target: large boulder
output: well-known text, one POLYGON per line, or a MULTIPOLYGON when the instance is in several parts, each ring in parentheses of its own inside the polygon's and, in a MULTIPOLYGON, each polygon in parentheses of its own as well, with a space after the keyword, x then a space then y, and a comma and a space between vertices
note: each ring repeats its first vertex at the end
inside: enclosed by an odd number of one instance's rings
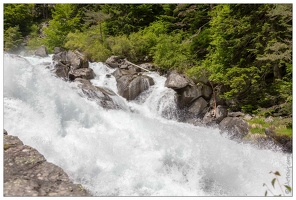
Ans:
POLYGON ((228 116, 228 110, 226 106, 223 106, 219 105, 216 107, 216 111, 215 118, 216 122, 219 123, 226 117, 228 116))
POLYGON ((57 63, 59 63, 59 62, 65 65, 68 64, 70 64, 67 59, 67 52, 65 51, 57 50, 57 46, 55 52, 58 52, 54 54, 52 58, 53 61, 57 63))
POLYGON ((198 83, 197 85, 197 89, 205 99, 209 100, 211 98, 212 92, 213 92, 211 87, 205 84, 198 83))
POLYGON ((191 83, 189 78, 185 75, 184 74, 180 74, 176 71, 174 70, 169 73, 169 74, 166 81, 165 82, 165 87, 171 88, 175 90, 178 89, 184 88, 185 87, 191 83))
POLYGON ((70 64, 72 68, 73 69, 84 68, 88 68, 89 66, 88 60, 86 58, 83 54, 76 50, 74 51, 69 50, 67 53, 67 59, 70 64))
POLYGON ((64 196, 91 196, 81 185, 73 183, 65 172, 59 167, 51 163, 47 162, 43 155, 42 155, 35 149, 27 145, 23 145, 22 141, 17 138, 19 137, 4 134, 4 157, 3 161, 4 173, 4 179, 3 183, 4 188, 3 192, 5 197, 38 196, 57 196, 55 197, 64 196))
POLYGON ((77 78, 81 78, 89 80, 89 79, 93 79, 95 76, 95 74, 91 68, 78 68, 80 69, 75 69, 70 71, 69 74, 69 79, 71 80, 75 80, 77 78))
POLYGON ((132 100, 136 98, 139 94, 146 90, 152 85, 154 85, 154 82, 152 78, 148 76, 144 75, 124 75, 117 79, 116 78, 117 82, 118 94, 127 99, 128 100, 132 100))
POLYGON ((84 68, 88 68, 89 64, 88 60, 87 60, 85 55, 84 55, 80 52, 76 50, 74 51, 68 50, 70 51, 63 51, 62 49, 58 49, 56 46, 55 50, 56 54, 53 55, 53 61, 57 62, 56 63, 60 62, 65 65, 69 65, 72 69, 84 68))
POLYGON ((93 69, 86 69, 84 68, 88 68, 89 64, 88 60, 86 58, 83 54, 76 50, 74 51, 68 50, 70 51, 65 51, 61 48, 57 47, 56 46, 54 50, 55 54, 53 56, 54 66, 55 72, 58 77, 61 77, 66 79, 71 78, 69 79, 74 80, 76 78, 81 77, 89 79, 94 78, 94 74, 92 70, 93 69), (78 69, 82 69, 83 70, 78 70, 78 69))
POLYGON ((43 45, 41 46, 35 51, 35 55, 41 57, 47 57, 48 55, 46 47, 43 45))
POLYGON ((226 117, 220 122, 219 127, 222 132, 227 132, 230 137, 230 139, 236 139, 240 140, 241 139, 248 134, 249 130, 249 127, 247 122, 242 119, 238 117, 226 117))
POLYGON ((176 90, 178 94, 178 104, 179 108, 182 108, 190 106, 193 101, 201 97, 208 100, 211 97, 212 91, 211 87, 203 84, 198 84, 196 85, 190 82, 191 83, 183 88, 176 90))
POLYGON ((151 86, 154 85, 154 79, 150 77, 134 71, 134 70, 129 69, 131 70, 117 68, 112 74, 115 78, 117 82, 117 84, 118 94, 128 100, 133 100, 141 93, 146 90, 151 86))
POLYGON ((106 63, 109 67, 114 68, 118 68, 122 62, 122 59, 118 56, 114 56, 114 55, 110 57, 105 61, 105 65, 106 63))
POLYGON ((64 79, 68 79, 68 74, 70 70, 70 67, 69 66, 62 63, 63 62, 57 62, 59 63, 55 64, 54 69, 55 74, 59 77, 64 79))
POLYGON ((196 85, 188 85, 184 87, 178 90, 177 89, 178 97, 178 105, 182 110, 182 108, 190 106, 191 103, 196 99, 202 96, 202 94, 200 90, 199 91, 196 85))
POLYGON ((199 116, 201 114, 205 114, 208 103, 203 97, 199 97, 201 98, 196 99, 191 105, 188 109, 188 111, 196 116, 199 116))

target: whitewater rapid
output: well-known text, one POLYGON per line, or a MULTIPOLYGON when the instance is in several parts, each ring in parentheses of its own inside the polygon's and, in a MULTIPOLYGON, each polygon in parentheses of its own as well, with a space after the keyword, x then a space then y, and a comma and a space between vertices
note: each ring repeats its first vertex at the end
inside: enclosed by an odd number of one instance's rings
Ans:
MULTIPOLYGON (((269 171, 279 171, 282 175, 279 180, 283 185, 288 181, 287 174, 292 176, 291 167, 291 155, 269 150, 259 150, 248 144, 237 143, 220 134, 218 129, 195 126, 175 121, 175 110, 174 91, 164 87, 165 78, 153 73, 146 73, 155 80, 155 85, 143 93, 134 101, 129 102, 119 96, 113 98, 125 109, 115 110, 107 110, 101 107, 95 102, 82 95, 80 90, 75 82, 67 82, 54 76, 49 65, 51 58, 21 57, 4 54, 4 127, 9 134, 18 136, 24 143, 35 148, 44 155, 47 160, 61 167, 75 183, 80 183, 95 196, 253 196, 264 196, 265 190, 263 183, 267 183, 274 193, 283 194, 279 187, 273 189, 270 183, 274 177, 269 171)), ((106 74, 110 74, 113 70, 100 63, 90 63, 90 67, 95 71, 96 77, 91 82, 95 85, 107 88, 117 93, 115 77, 106 78, 106 74)))

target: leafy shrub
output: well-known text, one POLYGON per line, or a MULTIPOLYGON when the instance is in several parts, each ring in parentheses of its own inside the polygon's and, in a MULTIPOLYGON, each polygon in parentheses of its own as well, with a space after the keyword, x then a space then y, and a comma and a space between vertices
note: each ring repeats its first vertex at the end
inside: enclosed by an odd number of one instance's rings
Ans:
POLYGON ((112 53, 107 47, 106 44, 102 42, 101 37, 98 33, 99 29, 101 29, 97 26, 94 26, 94 27, 84 32, 80 32, 78 31, 74 33, 69 33, 67 36, 67 41, 65 45, 66 48, 73 49, 77 49, 85 53, 89 60, 99 62, 103 62, 109 57, 113 54, 112 53))
POLYGON ((111 37, 107 38, 107 43, 111 50, 113 54, 121 57, 125 57, 132 61, 135 61, 136 59, 136 54, 133 46, 131 42, 127 36, 126 35, 123 35, 119 36, 111 37))
POLYGON ((39 27, 35 24, 31 26, 31 30, 28 41, 27 40, 27 44, 26 49, 33 50, 37 49, 39 47, 43 44, 40 37, 39 32, 39 27))
POLYGON ((19 30, 19 26, 14 26, 16 27, 9 27, 4 33, 4 51, 12 52, 17 50, 20 46, 22 42, 23 38, 20 31, 19 30))
POLYGON ((181 71, 186 69, 189 66, 193 65, 193 62, 190 55, 190 44, 185 42, 183 42, 181 33, 177 33, 179 34, 170 35, 164 34, 160 36, 158 42, 154 48, 151 48, 155 51, 154 52, 153 58, 155 63, 161 68, 167 70, 174 69, 172 68, 177 69, 181 71))

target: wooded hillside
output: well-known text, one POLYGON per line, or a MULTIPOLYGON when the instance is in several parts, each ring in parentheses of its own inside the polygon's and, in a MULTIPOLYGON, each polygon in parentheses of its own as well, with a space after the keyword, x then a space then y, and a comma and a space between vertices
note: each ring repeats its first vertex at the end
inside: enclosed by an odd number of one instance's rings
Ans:
POLYGON ((90 61, 105 61, 109 56, 114 55, 125 57, 129 60, 137 63, 144 62, 152 62, 164 71, 175 69, 186 74, 195 80, 205 75, 215 87, 220 89, 224 98, 234 103, 232 109, 256 113, 258 109, 281 105, 281 115, 291 116, 292 112, 292 4, 100 4, 4 4, 4 50, 8 52, 15 52, 25 49, 35 49, 44 44, 51 53, 56 46, 68 49, 77 49, 85 53, 90 61))

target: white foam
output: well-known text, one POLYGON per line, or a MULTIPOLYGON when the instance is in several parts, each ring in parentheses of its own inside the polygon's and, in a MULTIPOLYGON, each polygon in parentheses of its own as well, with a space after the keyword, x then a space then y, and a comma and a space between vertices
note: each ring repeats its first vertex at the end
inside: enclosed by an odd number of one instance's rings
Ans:
MULTIPOLYGON (((278 171, 283 174, 279 179, 284 184, 287 171, 287 155, 277 152, 265 150, 258 150, 249 145, 239 144, 220 135, 218 129, 212 128, 196 127, 192 125, 177 122, 161 117, 164 110, 174 111, 174 92, 163 86, 165 79, 155 74, 150 74, 154 79, 156 84, 143 94, 136 101, 130 102, 124 101, 134 112, 126 110, 106 110, 100 107, 93 101, 79 95, 77 87, 75 83, 66 82, 52 75, 48 69, 37 61, 33 65, 22 58, 4 55, 4 127, 9 134, 18 136, 26 144, 35 148, 43 154, 47 160, 63 168, 70 178, 91 191, 93 195, 146 196, 209 196, 218 195, 239 196, 243 195, 256 196, 264 196, 265 188, 262 183, 270 184, 273 177, 269 172, 278 171)), ((94 63, 90 65, 96 73, 101 73, 92 82, 100 86, 104 85, 111 90, 116 91, 115 83, 113 79, 104 78, 106 73, 110 73, 109 69, 98 63, 94 63)), ((276 187, 276 193, 281 193, 280 189, 276 187)))

